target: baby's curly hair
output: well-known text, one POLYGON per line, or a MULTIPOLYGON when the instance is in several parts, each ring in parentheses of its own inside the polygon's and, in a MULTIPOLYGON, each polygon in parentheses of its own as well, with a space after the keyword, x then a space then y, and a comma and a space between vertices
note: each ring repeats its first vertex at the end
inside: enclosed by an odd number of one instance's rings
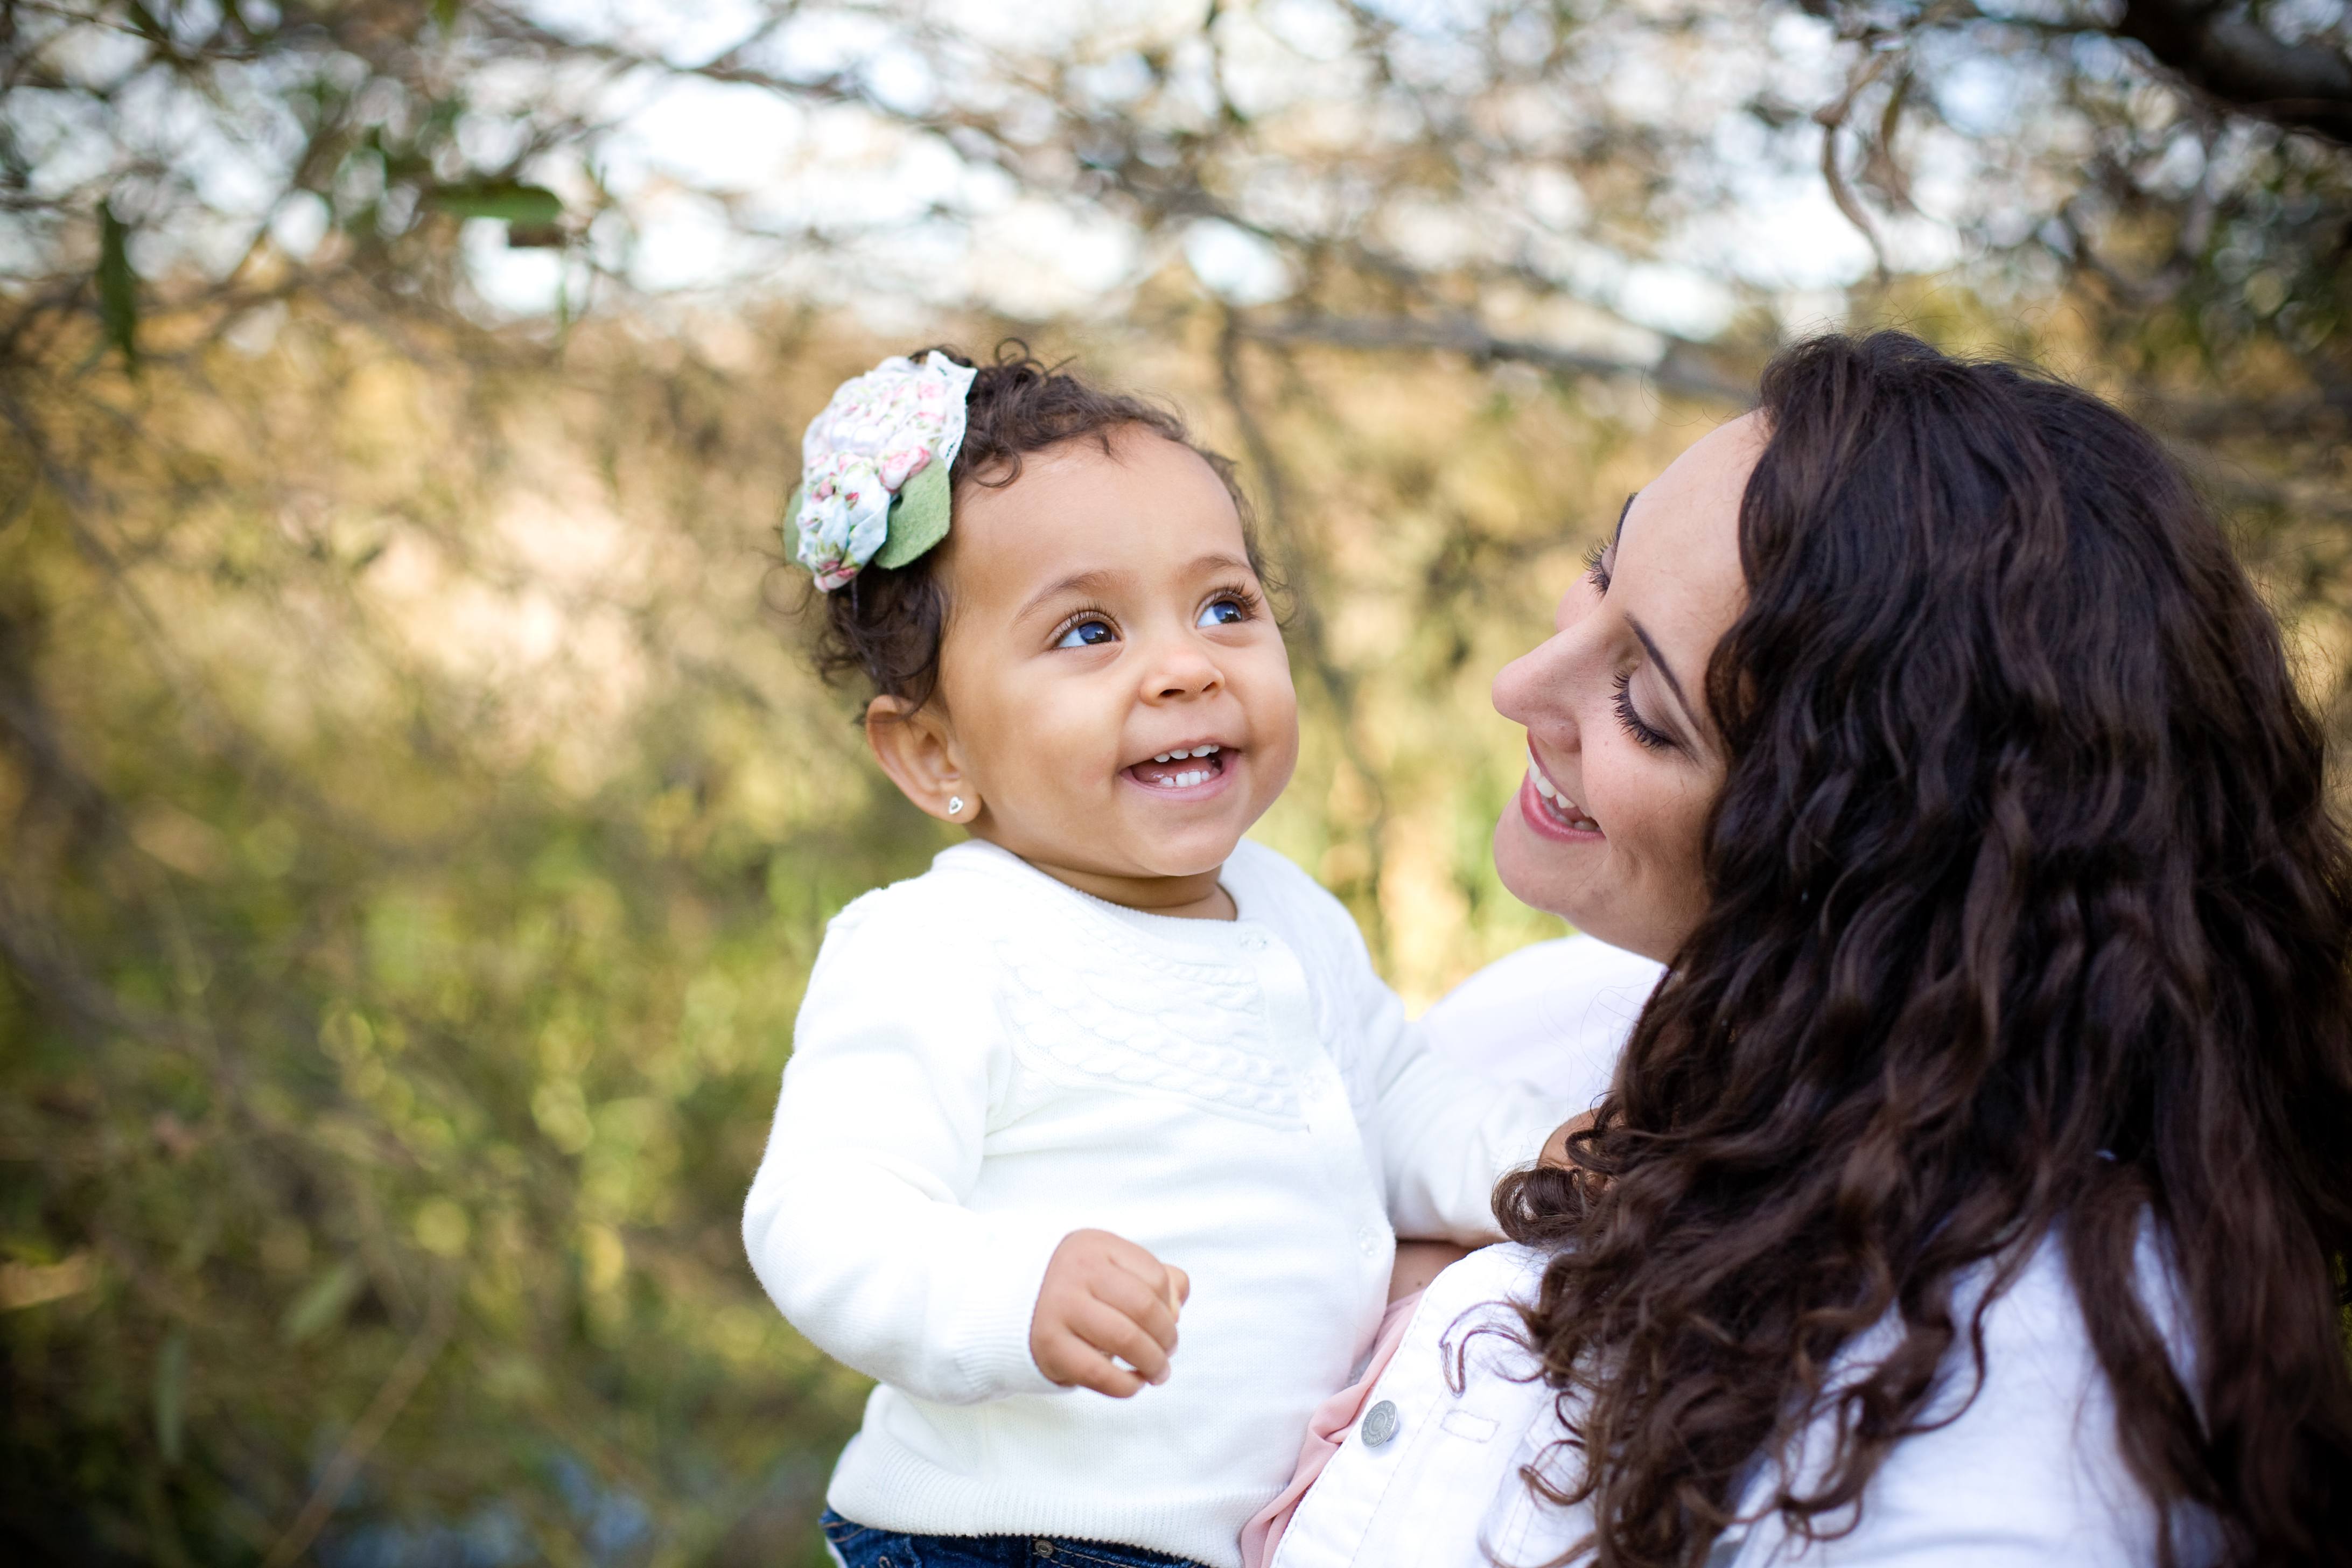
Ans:
MULTIPOLYGON (((1194 441, 1182 419, 1173 410, 1139 397, 1108 391, 1059 365, 1047 365, 1017 339, 1000 343, 992 363, 979 364, 968 395, 966 434, 949 477, 959 491, 967 482, 1000 489, 1018 479, 1024 457, 1076 439, 1091 438, 1108 454, 1115 434, 1135 426, 1191 449, 1209 465, 1225 487, 1240 515, 1248 561, 1262 582, 1271 584, 1257 542, 1254 512, 1231 460, 1194 441)), ((813 656, 819 673, 831 683, 862 674, 875 696, 897 696, 915 710, 930 701, 937 688, 949 603, 938 569, 942 552, 935 548, 900 568, 868 565, 844 587, 824 595, 813 656)), ((953 347, 915 350, 908 357, 919 363, 934 351, 964 366, 977 363, 953 347)))

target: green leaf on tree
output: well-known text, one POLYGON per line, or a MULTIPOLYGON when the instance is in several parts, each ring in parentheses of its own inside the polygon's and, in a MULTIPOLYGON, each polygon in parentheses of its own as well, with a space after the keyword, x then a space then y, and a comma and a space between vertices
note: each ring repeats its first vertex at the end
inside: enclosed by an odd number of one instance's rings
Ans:
POLYGON ((547 188, 509 181, 481 181, 440 186, 432 192, 429 199, 436 208, 460 217, 501 219, 522 226, 551 226, 560 221, 562 212, 562 201, 547 188))
POLYGON ((127 363, 135 367, 138 359, 136 342, 137 311, 136 282, 127 255, 128 226, 112 211, 110 203, 101 203, 100 211, 100 257, 96 278, 101 323, 107 343, 121 351, 127 363))
POLYGON ((339 1321, 355 1296, 362 1280, 357 1265, 345 1259, 321 1274, 289 1308, 280 1323, 281 1338, 289 1344, 300 1343, 339 1321))

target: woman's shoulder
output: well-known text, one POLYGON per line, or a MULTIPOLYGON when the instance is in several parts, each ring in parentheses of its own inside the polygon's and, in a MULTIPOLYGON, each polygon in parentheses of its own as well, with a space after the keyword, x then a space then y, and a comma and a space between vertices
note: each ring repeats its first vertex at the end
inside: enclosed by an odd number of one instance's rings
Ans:
MULTIPOLYGON (((1746 1568, 1762 1564, 1891 1565, 2035 1564, 2140 1565, 2158 1562, 2158 1517, 2124 1460, 2116 1435, 2115 1403, 2073 1285, 2063 1244, 2055 1237, 2042 1240, 2010 1283, 1975 1313, 1994 1279, 1988 1266, 1956 1291, 1955 1316, 1963 1331, 1946 1358, 1940 1384, 1916 1430, 1895 1443, 1867 1486, 1851 1531, 1833 1540, 1807 1543, 1790 1541, 1776 1514, 1759 1521, 1718 1561, 1746 1568), (1967 1329, 1973 1318, 1981 1334, 1973 1343, 1967 1329)), ((2185 1370, 2187 1341, 2163 1247, 2152 1225, 2143 1230, 2140 1254, 2141 1296, 2185 1370)), ((1760 1467, 1741 1510, 1757 1512, 1793 1474, 1800 1483, 1821 1464, 1833 1433, 1828 1419, 1815 1421, 1790 1457, 1760 1467)), ((2195 1565, 2212 1558, 2211 1532, 2195 1517, 2178 1521, 2179 1561, 2195 1565)), ((1892 1324, 1853 1346, 1849 1364, 1864 1364, 1893 1338, 1892 1324)))

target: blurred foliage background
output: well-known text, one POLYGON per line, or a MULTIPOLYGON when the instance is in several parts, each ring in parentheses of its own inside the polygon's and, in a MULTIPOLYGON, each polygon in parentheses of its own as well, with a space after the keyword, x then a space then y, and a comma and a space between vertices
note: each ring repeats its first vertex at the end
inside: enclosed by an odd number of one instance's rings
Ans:
POLYGON ((806 969, 829 913, 944 842, 864 761, 848 696, 818 687, 798 658, 800 591, 772 537, 807 416, 878 354, 944 337, 982 351, 1007 334, 1174 403, 1244 464, 1291 591, 1308 742, 1297 784, 1260 832, 1342 896, 1414 1005, 1552 925, 1501 894, 1486 837, 1517 774, 1517 738, 1485 704, 1492 669, 1533 640, 1621 497, 1740 401, 1775 345, 1823 324, 1895 322, 1957 347, 2029 355, 2098 387, 2160 428, 2211 492, 2279 608, 2335 733, 2352 724, 2352 68, 2345 0, 1035 0, 1000 4, 395 0, 0 0, 0 1547, 19 1563, 814 1563, 821 1484, 864 1392, 782 1324, 743 1266, 735 1230, 806 969))

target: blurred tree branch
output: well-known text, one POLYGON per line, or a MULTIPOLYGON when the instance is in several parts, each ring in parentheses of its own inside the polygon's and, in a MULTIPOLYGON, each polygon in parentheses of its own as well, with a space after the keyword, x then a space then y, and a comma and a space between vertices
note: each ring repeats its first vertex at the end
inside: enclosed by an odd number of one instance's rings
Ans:
POLYGON ((286 1568, 303 1558, 371 1454, 415 1393, 432 1365, 448 1343, 457 1320, 445 1285, 435 1290, 426 1316, 361 1416, 325 1466, 303 1509, 263 1558, 263 1568, 286 1568))
POLYGON ((1618 358, 1498 335, 1472 320, 1426 321, 1409 318, 1305 315, 1265 319, 1233 317, 1234 330, 1241 336, 1271 342, 1314 342, 1355 349, 1430 351, 1461 354, 1476 363, 1519 363, 1564 378, 1597 377, 1646 380, 1670 395, 1738 405, 1753 394, 1752 383, 1717 369, 1700 344, 1672 341, 1667 353, 1654 363, 1618 358))
POLYGON ((2231 109, 2344 142, 2352 142, 2352 63, 2338 35, 2292 42, 2263 26, 2258 7, 2238 0, 2125 0, 2112 31, 2146 46, 2153 57, 2192 86, 2231 109))

